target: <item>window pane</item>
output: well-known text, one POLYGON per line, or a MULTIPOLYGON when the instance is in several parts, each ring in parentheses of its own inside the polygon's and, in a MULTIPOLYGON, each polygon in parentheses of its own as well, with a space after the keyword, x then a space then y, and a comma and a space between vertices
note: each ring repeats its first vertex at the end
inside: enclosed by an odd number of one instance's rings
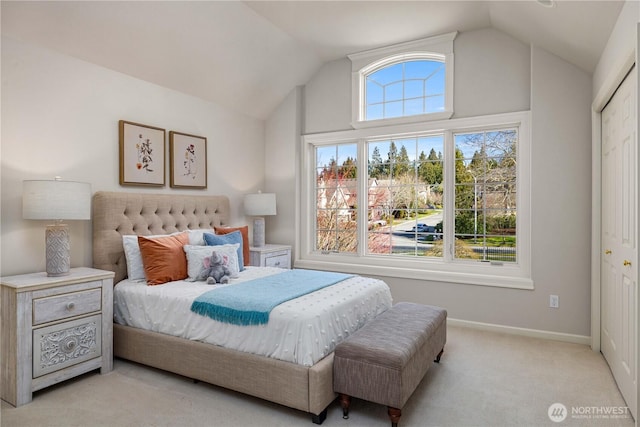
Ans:
POLYGON ((405 99, 418 98, 423 99, 425 95, 424 94, 424 80, 406 80, 404 88, 405 95, 405 99))
POLYGON ((366 119, 369 120, 375 120, 384 118, 384 104, 373 104, 375 105, 371 105, 367 106, 366 111, 366 119))
POLYGON ((337 145, 316 147, 316 207, 316 250, 325 251, 354 252, 357 247, 357 218, 355 209, 357 205, 357 144, 341 144, 337 145))
POLYGON ((444 94, 445 90, 445 69, 444 64, 440 64, 440 66, 433 69, 433 74, 426 76, 426 91, 427 95, 431 95, 444 94))
POLYGON ((370 74, 366 77, 369 79, 376 82, 381 85, 385 85, 397 81, 402 80, 403 67, 403 63, 399 63, 392 65, 388 66, 370 74))
POLYGON ((424 98, 417 99, 412 99, 404 101, 404 109, 405 115, 416 115, 424 113, 424 98))
POLYGON ((440 111, 444 111, 444 95, 438 95, 436 96, 431 96, 427 97, 425 101, 426 105, 425 110, 426 113, 432 113, 440 111))
POLYGON ((434 249, 442 239, 443 222, 442 203, 442 161, 441 154, 444 149, 444 135, 436 135, 397 139, 389 141, 373 141, 368 144, 368 155, 369 188, 367 200, 368 214, 368 252, 377 255, 422 257, 442 257, 442 250, 434 249), (425 176, 433 179, 437 184, 425 181, 425 176), (432 154, 432 161, 428 163, 428 155, 425 150, 432 154))
POLYGON ((430 60, 416 60, 403 62, 391 65, 365 76, 365 93, 363 99, 366 115, 365 120, 371 120, 407 116, 443 111, 445 107, 444 103, 445 79, 445 66, 443 62, 430 60), (381 109, 378 104, 383 104, 381 109))
POLYGON ((384 95, 383 86, 382 86, 376 82, 371 80, 372 79, 367 79, 367 85, 366 89, 367 97, 367 104, 369 105, 377 103, 380 103, 384 101, 383 96, 384 95))
POLYGON ((428 75, 432 73, 432 69, 434 66, 434 64, 442 64, 434 61, 419 60, 421 61, 409 61, 405 62, 404 73, 405 79, 425 79, 428 75))
POLYGON ((399 117, 403 116, 403 103, 402 101, 398 101, 396 102, 389 102, 384 104, 385 106, 385 110, 384 117, 386 118, 399 117))
POLYGON ((337 247, 337 251, 344 253, 353 253, 357 252, 357 234, 355 230, 355 224, 352 229, 354 230, 342 231, 337 232, 337 241, 336 243, 337 247))
POLYGON ((403 85, 402 81, 390 84, 385 87, 385 95, 384 100, 385 102, 401 100, 403 99, 403 85))
POLYGON ((517 132, 511 129, 507 130, 461 134, 454 135, 456 156, 455 215, 456 258, 473 259, 487 261, 516 262, 516 162, 515 151, 517 132))

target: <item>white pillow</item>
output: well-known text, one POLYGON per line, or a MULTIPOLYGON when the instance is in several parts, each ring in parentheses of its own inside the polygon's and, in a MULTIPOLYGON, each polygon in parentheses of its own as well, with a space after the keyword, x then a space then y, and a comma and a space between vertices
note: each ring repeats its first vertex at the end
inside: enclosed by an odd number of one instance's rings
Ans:
POLYGON ((188 230, 189 236, 189 245, 198 245, 202 246, 207 244, 206 243, 203 236, 205 232, 208 233, 215 234, 215 230, 211 229, 196 229, 192 230, 188 230))
MULTIPOLYGON (((138 235, 122 235, 124 252, 127 266, 127 275, 129 280, 146 280, 143 263, 138 243, 138 235)), ((183 232, 175 232, 170 234, 156 235, 148 235, 143 237, 150 238, 165 237, 169 235, 176 235, 183 232)), ((191 244, 191 235, 189 235, 190 242, 191 244)), ((197 235, 193 238, 197 240, 197 235)))
POLYGON ((211 256, 212 252, 215 251, 219 253, 225 260, 225 264, 231 272, 231 277, 234 278, 238 277, 239 273, 239 266, 237 252, 240 244, 228 244, 224 245, 211 246, 185 245, 183 248, 186 254, 187 260, 187 264, 188 280, 194 281, 203 269, 203 261, 205 257, 211 256))
MULTIPOLYGON (((144 269, 138 242, 138 235, 122 235, 123 245, 127 267, 127 275, 130 280, 146 280, 144 269)), ((211 229, 199 229, 197 230, 187 230, 189 234, 189 243, 192 245, 205 245, 203 234, 206 232, 215 234, 215 231, 211 229)), ((163 237, 168 235, 155 235, 143 236, 149 238, 163 237)), ((176 232, 169 234, 172 235, 179 234, 183 232, 176 232)))

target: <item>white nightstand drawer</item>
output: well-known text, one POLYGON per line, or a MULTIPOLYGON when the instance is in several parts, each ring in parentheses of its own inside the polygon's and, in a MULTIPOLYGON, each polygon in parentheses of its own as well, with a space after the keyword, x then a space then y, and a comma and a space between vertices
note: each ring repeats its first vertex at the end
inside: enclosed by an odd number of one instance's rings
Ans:
MULTIPOLYGON (((96 288, 85 291, 75 292, 58 295, 44 298, 40 298, 33 300, 33 324, 35 325, 99 311, 101 310, 101 288, 96 288)), ((96 286, 100 286, 100 282, 96 282, 96 286)))
POLYGON ((96 357, 100 357, 102 345, 101 314, 91 316, 33 330, 33 379, 41 376, 96 357))
POLYGON ((290 258, 288 253, 283 253, 285 254, 273 256, 269 255, 270 256, 265 257, 265 266, 272 267, 288 268, 290 258))

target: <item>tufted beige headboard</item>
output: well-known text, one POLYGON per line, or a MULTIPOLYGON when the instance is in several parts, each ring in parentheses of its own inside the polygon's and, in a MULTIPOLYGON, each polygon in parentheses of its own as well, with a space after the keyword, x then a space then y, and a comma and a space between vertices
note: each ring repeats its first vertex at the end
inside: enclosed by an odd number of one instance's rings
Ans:
POLYGON ((121 235, 146 235, 167 234, 188 229, 206 229, 230 224, 230 204, 227 196, 206 196, 104 192, 96 192, 93 197, 93 267, 115 272, 114 284, 126 278, 127 271, 121 235))

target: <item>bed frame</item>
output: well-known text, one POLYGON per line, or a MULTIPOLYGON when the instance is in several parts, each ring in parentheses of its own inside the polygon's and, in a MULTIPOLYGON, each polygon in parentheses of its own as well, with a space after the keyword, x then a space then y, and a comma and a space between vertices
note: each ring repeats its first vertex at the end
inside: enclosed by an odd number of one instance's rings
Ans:
MULTIPOLYGON (((333 388, 333 353, 310 367, 229 349, 214 345, 121 325, 114 323, 114 356, 129 360, 250 395, 310 413, 314 423, 321 424, 326 417, 327 408, 336 398, 333 388)), ((97 192, 93 198, 93 267, 115 272, 114 285, 126 277, 127 273, 121 235, 134 234, 141 235, 164 234, 190 229, 210 229, 216 226, 229 225, 230 205, 227 196, 207 196, 97 192)))

